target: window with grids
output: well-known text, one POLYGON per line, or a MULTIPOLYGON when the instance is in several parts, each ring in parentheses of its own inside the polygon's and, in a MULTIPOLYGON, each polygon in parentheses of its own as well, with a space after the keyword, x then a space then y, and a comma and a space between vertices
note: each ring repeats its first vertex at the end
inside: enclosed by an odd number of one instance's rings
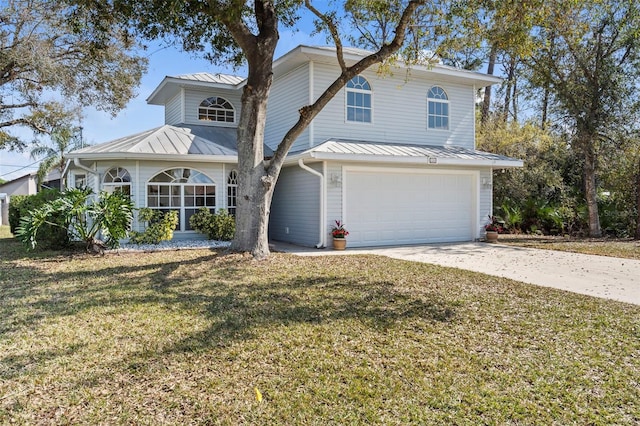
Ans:
POLYGON ((228 174, 227 185, 227 210, 230 215, 235 216, 236 212, 237 200, 238 182, 237 171, 233 170, 228 174))
POLYGON ((350 122, 371 123, 372 121, 372 93, 370 85, 364 77, 360 76, 356 76, 347 83, 346 88, 346 120, 350 122))
POLYGON ((446 93, 440 86, 433 86, 428 93, 428 129, 445 130, 449 130, 449 101, 446 93))
POLYGON ((225 99, 220 97, 210 97, 201 102, 198 112, 198 120, 231 123, 235 123, 235 111, 231 103, 225 99))
POLYGON ((103 190, 110 193, 114 192, 119 191, 131 197, 131 180, 130 173, 124 168, 119 167, 115 167, 108 170, 105 174, 103 178, 103 190))
POLYGON ((147 207, 165 212, 174 210, 178 212, 179 222, 176 232, 193 230, 189 223, 189 218, 204 206, 214 213, 216 205, 216 186, 213 180, 201 172, 186 168, 176 168, 161 172, 153 177, 147 185, 147 207))

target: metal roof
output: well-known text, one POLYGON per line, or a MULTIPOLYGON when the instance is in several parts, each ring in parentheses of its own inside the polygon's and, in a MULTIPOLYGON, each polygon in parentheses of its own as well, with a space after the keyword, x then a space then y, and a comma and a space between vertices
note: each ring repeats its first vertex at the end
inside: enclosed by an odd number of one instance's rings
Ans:
POLYGON ((194 81, 212 83, 223 84, 236 85, 240 83, 245 80, 245 77, 238 76, 218 73, 214 74, 205 72, 200 72, 202 73, 198 73, 179 75, 172 78, 176 79, 194 81))
POLYGON ((441 146, 407 144, 399 143, 385 143, 366 141, 331 139, 313 148, 297 153, 291 153, 292 157, 309 157, 321 160, 333 160, 373 162, 418 163, 438 164, 443 165, 511 167, 523 167, 522 160, 501 155, 449 145, 441 146))
POLYGON ((80 149, 67 154, 67 158, 84 158, 111 157, 117 155, 123 158, 142 157, 151 157, 173 155, 222 156, 237 156, 236 145, 236 128, 209 127, 205 132, 200 128, 208 126, 192 126, 195 130, 185 125, 181 126, 164 125, 160 127, 122 138, 109 142, 80 149))

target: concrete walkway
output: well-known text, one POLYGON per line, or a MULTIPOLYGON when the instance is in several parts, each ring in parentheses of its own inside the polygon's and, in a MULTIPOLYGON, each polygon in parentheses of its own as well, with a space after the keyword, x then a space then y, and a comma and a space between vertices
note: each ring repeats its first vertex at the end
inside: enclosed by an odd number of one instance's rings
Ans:
POLYGON ((640 260, 625 259, 601 256, 482 243, 468 243, 369 248, 354 248, 341 252, 328 249, 319 249, 305 248, 276 242, 273 246, 275 250, 301 255, 325 255, 376 254, 398 259, 429 263, 485 273, 537 285, 556 288, 568 291, 640 305, 640 260))

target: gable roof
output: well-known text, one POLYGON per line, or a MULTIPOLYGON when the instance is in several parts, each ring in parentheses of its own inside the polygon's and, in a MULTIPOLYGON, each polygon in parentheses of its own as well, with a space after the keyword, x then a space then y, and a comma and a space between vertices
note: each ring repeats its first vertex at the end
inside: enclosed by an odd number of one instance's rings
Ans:
MULTIPOLYGON (((479 88, 502 82, 502 78, 474 71, 465 70, 436 63, 428 64, 416 64, 408 67, 403 61, 399 60, 391 66, 391 70, 410 69, 412 75, 416 76, 421 74, 434 77, 440 81, 471 85, 475 85, 479 88)), ((273 65, 274 71, 283 74, 309 61, 337 64, 335 46, 313 46, 299 45, 276 60, 273 65)), ((352 65, 373 52, 359 48, 345 47, 342 52, 347 65, 352 65)))
POLYGON ((95 159, 184 159, 184 155, 196 156, 200 159, 222 162, 226 161, 237 162, 236 141, 236 129, 207 126, 179 126, 165 125, 163 126, 101 144, 95 145, 72 151, 65 156, 68 158, 95 159))
POLYGON ((187 74, 175 76, 165 76, 163 80, 149 96, 146 100, 148 104, 157 105, 163 105, 169 100, 178 94, 181 88, 191 88, 195 89, 202 88, 213 88, 220 89, 237 90, 245 80, 245 77, 218 73, 209 73, 203 72, 201 73, 187 74))
POLYGON ((317 146, 301 152, 290 154, 289 161, 295 161, 299 158, 309 158, 319 160, 333 160, 363 162, 414 164, 468 166, 484 166, 498 168, 523 167, 523 161, 506 156, 455 146, 438 146, 384 143, 365 141, 359 141, 339 139, 330 139, 317 146))
MULTIPOLYGON (((211 88, 231 90, 239 90, 246 81, 246 77, 217 73, 202 72, 175 76, 166 76, 147 99, 147 103, 154 105, 163 105, 169 100, 178 94, 181 88, 211 88)), ((446 81, 464 84, 472 84, 478 87, 483 87, 502 82, 501 78, 479 72, 466 70, 435 63, 422 65, 417 64, 410 67, 412 74, 425 74, 437 77, 439 81, 446 81)), ((309 61, 337 64, 335 46, 315 46, 300 45, 276 59, 273 64, 274 72, 283 74, 309 61)), ((363 49, 352 47, 344 47, 343 52, 345 60, 350 66, 373 52, 363 49)), ((407 68, 403 61, 398 61, 394 68, 407 68)))

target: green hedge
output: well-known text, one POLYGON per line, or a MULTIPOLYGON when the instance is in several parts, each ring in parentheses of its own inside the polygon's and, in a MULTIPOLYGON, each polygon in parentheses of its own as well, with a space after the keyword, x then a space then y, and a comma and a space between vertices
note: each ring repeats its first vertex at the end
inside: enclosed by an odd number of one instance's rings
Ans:
MULTIPOLYGON (((41 207, 48 202, 60 198, 61 194, 59 190, 55 189, 44 189, 36 194, 27 196, 23 195, 10 196, 9 207, 9 217, 10 231, 15 235, 20 224, 21 218, 26 217, 34 210, 41 207)), ((55 249, 65 247, 69 245, 69 239, 67 231, 59 226, 43 225, 40 236, 42 236, 39 242, 40 248, 51 248, 55 249)), ((60 225, 64 225, 64 218, 61 214, 52 219, 60 225)))
POLYGON ((219 210, 217 213, 212 213, 205 207, 201 207, 190 219, 190 224, 192 228, 198 232, 206 235, 210 239, 222 241, 229 241, 233 239, 235 231, 235 218, 224 209, 219 210))

